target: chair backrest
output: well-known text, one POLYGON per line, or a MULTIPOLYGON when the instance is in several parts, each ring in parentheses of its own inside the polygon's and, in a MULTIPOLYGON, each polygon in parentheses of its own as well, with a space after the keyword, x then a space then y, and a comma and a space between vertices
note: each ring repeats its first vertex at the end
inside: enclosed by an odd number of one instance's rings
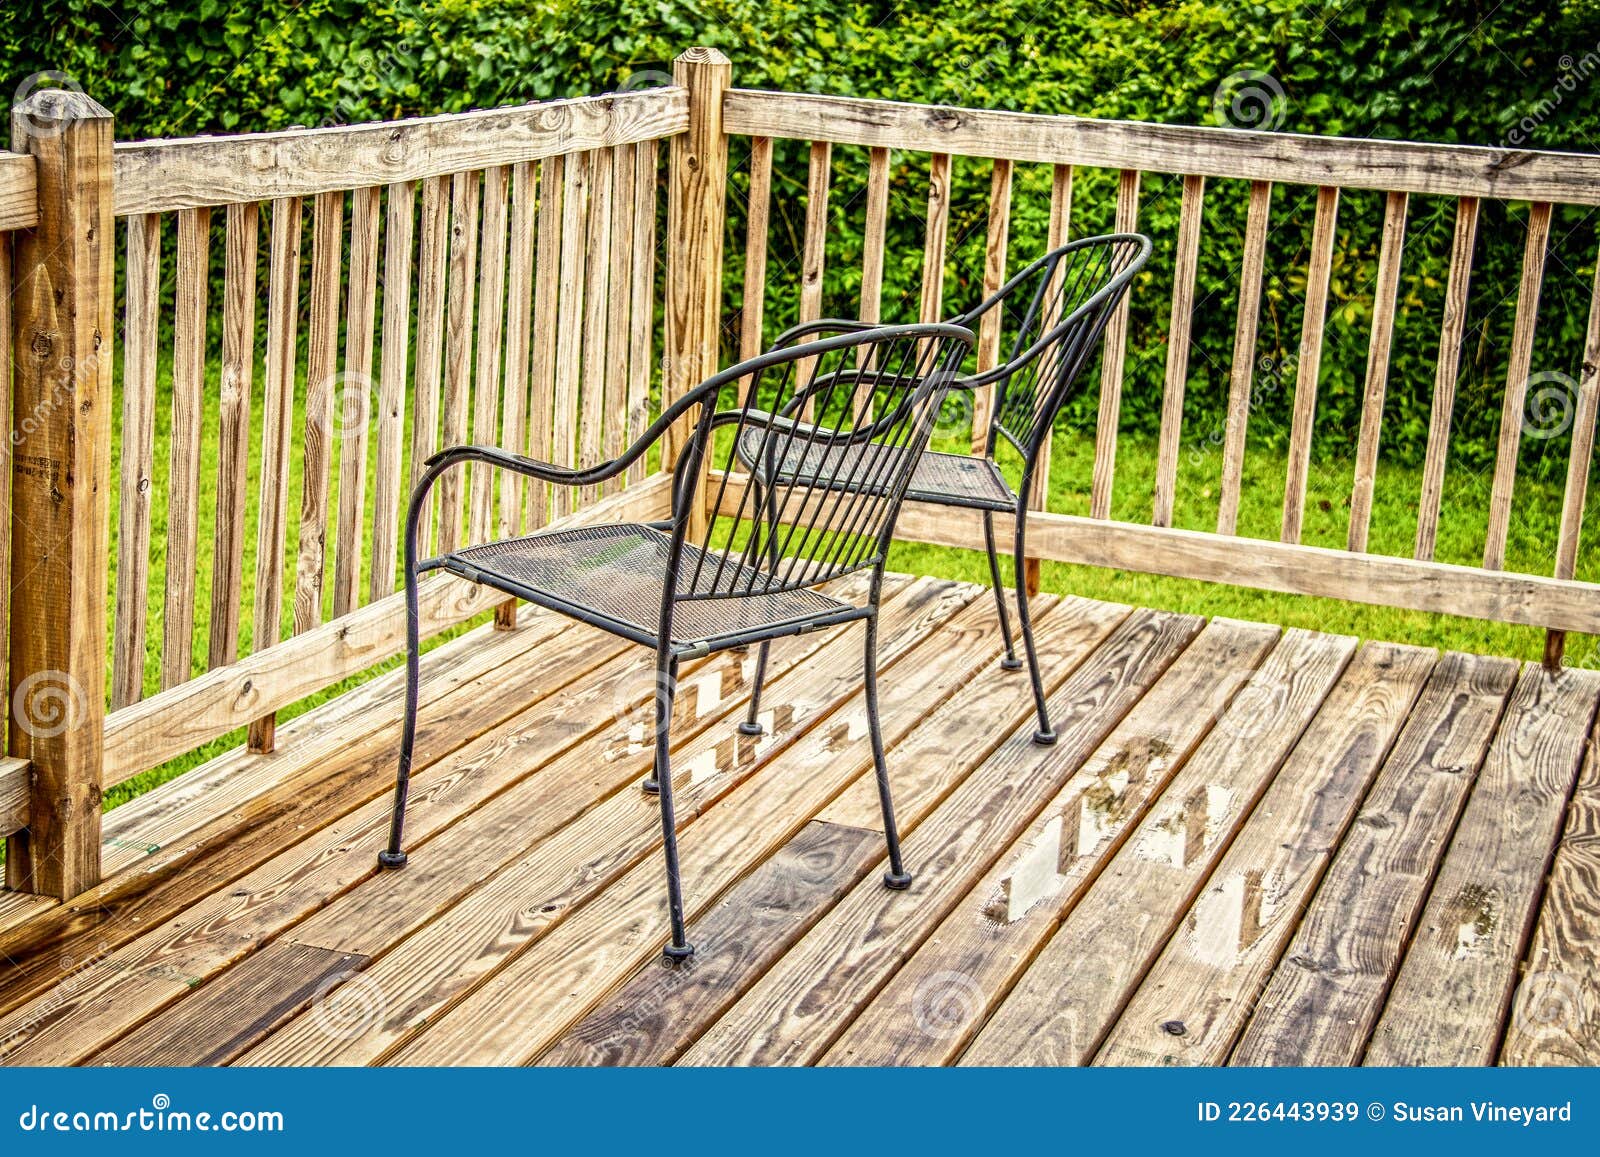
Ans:
POLYGON ((1140 234, 1114 234, 1078 240, 1052 250, 1026 267, 976 308, 953 320, 974 328, 990 310, 1000 311, 1001 347, 1009 351, 1003 363, 971 380, 974 386, 994 385, 988 448, 992 453, 997 435, 1002 435, 1027 457, 1035 453, 1092 354, 1109 319, 1152 250, 1150 239, 1140 234))
POLYGON ((948 390, 965 386, 957 371, 975 341, 971 330, 949 323, 872 328, 820 337, 800 345, 777 349, 732 367, 705 383, 708 405, 678 463, 675 537, 680 542, 687 526, 686 498, 703 463, 718 471, 706 487, 711 510, 720 514, 682 556, 675 596, 681 600, 773 593, 811 586, 882 561, 901 501, 948 390))

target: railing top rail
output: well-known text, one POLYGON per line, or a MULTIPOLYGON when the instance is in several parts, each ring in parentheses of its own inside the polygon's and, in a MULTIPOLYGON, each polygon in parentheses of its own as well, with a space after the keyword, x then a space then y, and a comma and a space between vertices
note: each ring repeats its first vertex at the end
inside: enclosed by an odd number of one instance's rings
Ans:
POLYGON ((779 137, 1011 160, 1439 195, 1600 205, 1600 155, 1340 137, 1082 118, 731 88, 724 102, 724 128, 731 134, 779 137))
POLYGON ((35 162, 31 156, 0 150, 0 232, 32 227, 38 223, 38 213, 35 162))
MULTIPOLYGON (((555 155, 672 136, 687 129, 689 100, 682 87, 668 87, 397 121, 241 135, 149 140, 116 144, 114 158, 114 213, 121 216, 313 194, 412 180, 555 155)), ((7 182, 0 166, 0 223, 4 222, 7 182)))

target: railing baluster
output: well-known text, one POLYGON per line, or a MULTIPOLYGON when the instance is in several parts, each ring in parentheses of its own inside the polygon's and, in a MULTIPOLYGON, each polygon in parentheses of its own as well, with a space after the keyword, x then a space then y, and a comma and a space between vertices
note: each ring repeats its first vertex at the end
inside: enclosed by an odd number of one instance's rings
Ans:
POLYGON ((380 378, 377 406, 377 447, 369 602, 391 594, 396 584, 396 552, 402 496, 402 473, 411 317, 414 222, 417 204, 415 181, 388 185, 384 247, 383 309, 380 378))
MULTIPOLYGON (((862 272, 858 318, 863 322, 876 325, 881 319, 882 300, 890 176, 890 153, 886 148, 870 148, 868 156, 862 272)), ((873 399, 870 393, 861 400, 861 421, 871 421, 874 413, 873 399)), ((863 366, 873 356, 871 350, 862 350, 857 362, 863 366)))
MULTIPOLYGON (((607 303, 608 309, 605 366, 604 439, 603 454, 606 459, 615 459, 626 446, 628 356, 630 340, 630 277, 634 243, 632 234, 635 195, 635 163, 632 145, 621 145, 614 150, 611 232, 611 265, 607 303)), ((622 486, 622 477, 615 477, 602 485, 601 494, 615 494, 622 486)))
MULTIPOLYGON (((1067 243, 1069 237, 1073 195, 1073 168, 1069 165, 1055 165, 1052 171, 1052 184, 1046 250, 1052 251, 1067 243)), ((1036 460, 1035 472, 1026 498, 1029 510, 1047 510, 1053 446, 1053 430, 1046 430, 1036 460)), ((1035 556, 1021 559, 1024 583, 1030 594, 1038 594, 1041 578, 1041 560, 1035 556)), ((1053 301, 1063 274, 1058 266, 1046 296, 1053 301)))
MULTIPOLYGON (((633 231, 632 299, 627 400, 628 412, 628 441, 631 445, 649 425, 649 389, 654 357, 657 170, 656 142, 652 140, 639 143, 635 154, 636 178, 633 231)), ((627 469, 626 480, 630 485, 644 480, 646 466, 642 457, 627 469)))
POLYGON ((315 197, 312 228, 311 299, 309 322, 307 384, 304 421, 303 480, 293 629, 297 635, 322 622, 322 610, 331 465, 330 449, 334 381, 338 363, 339 307, 342 278, 343 193, 324 193, 315 197))
MULTIPOLYGON (((1560 579, 1576 578, 1576 566, 1595 440, 1597 411, 1600 407, 1600 261, 1597 262, 1588 317, 1578 392, 1573 416, 1572 433, 1553 577, 1560 579)), ((1544 665, 1551 670, 1559 668, 1564 657, 1565 631, 1553 630, 1547 633, 1544 655, 1544 665)))
MULTIPOLYGON (((591 173, 585 260, 584 305, 579 463, 587 467, 598 463, 602 459, 608 280, 611 262, 611 211, 614 160, 611 149, 599 149, 590 154, 591 173)), ((597 487, 583 487, 582 496, 584 504, 594 501, 597 487)))
MULTIPOLYGON (((272 201, 269 264, 267 345, 263 386, 264 406, 252 651, 258 653, 280 641, 286 544, 300 282, 302 201, 295 196, 272 201)), ((252 721, 246 737, 250 751, 264 753, 274 749, 275 715, 269 714, 252 721)))
POLYGON ((200 464, 208 300, 210 209, 198 208, 178 212, 177 283, 174 313, 174 339, 168 510, 166 533, 166 583, 163 619, 162 688, 186 681, 191 676, 196 584, 200 464))
POLYGON ((1199 246, 1203 222, 1205 177, 1187 174, 1183 179, 1165 374, 1152 521, 1157 526, 1170 526, 1173 518, 1184 401, 1189 360, 1199 246))
POLYGON ((799 321, 803 323, 820 319, 823 295, 831 170, 831 145, 825 141, 811 143, 809 154, 806 205, 799 298, 799 321))
MULTIPOLYGON (((997 292, 1006 279, 1013 173, 1012 161, 997 158, 993 163, 989 203, 982 296, 985 300, 997 292)), ((976 368, 981 373, 993 368, 998 362, 1004 309, 991 309, 980 318, 976 368)), ((985 452, 993 397, 992 388, 972 393, 971 453, 978 455, 985 452)))
MULTIPOLYGON (((502 446, 520 454, 526 448, 529 389, 528 367, 532 310, 535 221, 535 183, 534 162, 524 160, 512 167, 508 257, 502 446)), ((521 532, 524 517, 523 476, 512 470, 500 473, 501 490, 496 537, 508 538, 521 532)))
MULTIPOLYGON (((771 137, 756 137, 751 140, 750 176, 741 317, 739 356, 742 361, 755 356, 763 350, 764 301, 768 251, 768 234, 770 221, 771 179, 773 144, 771 137)), ((752 382, 747 376, 739 382, 739 404, 743 407, 752 382)))
POLYGON ((927 221, 919 313, 920 322, 941 321, 942 311, 949 210, 949 187, 951 172, 950 154, 936 153, 930 156, 930 168, 927 221))
POLYGON ((1418 514, 1414 556, 1425 561, 1434 557, 1440 508, 1467 311, 1470 278, 1480 201, 1468 197, 1459 199, 1446 290, 1418 514))
MULTIPOLYGON (((564 168, 561 207, 561 227, 553 415, 552 462, 567 467, 575 466, 578 446, 575 434, 579 419, 579 394, 584 313, 585 244, 590 163, 585 155, 568 156, 564 168)), ((555 515, 569 514, 575 506, 571 487, 552 487, 555 515)))
POLYGON ((1503 568, 1523 421, 1523 415, 1552 210, 1549 202, 1534 202, 1530 209, 1498 442, 1483 566, 1490 570, 1503 568))
POLYGON ((1387 196, 1375 291, 1374 309, 1352 494, 1347 546, 1350 551, 1364 552, 1367 545, 1400 269, 1402 258, 1409 194, 1390 192, 1387 196))
MULTIPOLYGON (((531 401, 530 406, 528 453, 536 459, 551 459, 553 423, 555 411, 558 304, 560 280, 565 158, 558 155, 541 160, 535 267, 533 330, 530 352, 531 401)), ((550 487, 542 482, 528 480, 528 529, 544 527, 550 516, 550 487)))
MULTIPOLYGON (((1091 493, 1090 515, 1095 518, 1104 519, 1110 518, 1119 420, 1129 314, 1129 296, 1124 296, 1111 315, 1105 330, 1102 360, 1101 389, 1091 493)), ((1116 231, 1131 232, 1137 228, 1140 175, 1137 170, 1127 169, 1120 172, 1116 213, 1116 231)))
POLYGON ((359 604, 359 584, 364 544, 367 446, 373 383, 371 379, 376 304, 381 187, 371 186, 351 192, 351 231, 344 367, 334 405, 340 440, 339 506, 334 573, 333 616, 346 615, 359 604))
POLYGON ((1219 534, 1234 534, 1236 530, 1246 439, 1251 406, 1261 291, 1272 186, 1269 181, 1252 181, 1250 191, 1244 247, 1239 283, 1239 293, 1225 432, 1217 530, 1219 534))
POLYGON ((161 218, 156 214, 144 214, 128 219, 127 230, 121 468, 114 651, 111 705, 114 710, 142 699, 148 598, 151 488, 159 311, 161 218))
MULTIPOLYGON (((499 445, 500 373, 505 313, 505 266, 509 170, 504 166, 493 166, 484 170, 481 180, 483 206, 480 227, 476 340, 472 386, 472 440, 479 445, 499 445)), ((495 473, 486 467, 471 472, 468 500, 468 532, 473 542, 486 541, 492 534, 495 473)))
POLYGON ((257 261, 259 238, 259 203, 244 202, 227 207, 220 401, 219 452, 216 519, 214 528, 210 634, 207 657, 208 669, 232 663, 238 658, 249 461, 249 443, 254 355, 257 261))
MULTIPOLYGON (((468 440, 472 378, 474 299, 477 271, 480 193, 480 173, 475 170, 454 174, 451 189, 450 256, 445 336, 445 370, 442 437, 444 446, 463 444, 468 440)), ((439 543, 441 551, 449 552, 462 545, 462 468, 445 472, 436 488, 440 513, 439 543)), ((467 468, 473 476, 480 471, 474 466, 467 468)))
POLYGON ((1318 391, 1329 287, 1340 195, 1338 187, 1322 186, 1318 189, 1308 270, 1305 305, 1297 363, 1293 411, 1283 507, 1281 541, 1297 544, 1301 538, 1318 391))
MULTIPOLYGON (((418 307, 413 432, 408 495, 425 468, 424 463, 439 447, 447 268, 449 249, 449 177, 436 177, 423 180, 418 261, 418 307)), ((421 558, 434 553, 437 494, 431 490, 419 514, 418 548, 421 558)))

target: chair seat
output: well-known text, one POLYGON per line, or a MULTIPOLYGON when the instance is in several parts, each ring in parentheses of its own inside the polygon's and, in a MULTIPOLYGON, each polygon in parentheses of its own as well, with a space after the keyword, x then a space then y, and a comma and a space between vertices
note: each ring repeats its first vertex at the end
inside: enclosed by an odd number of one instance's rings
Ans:
MULTIPOLYGON (((910 499, 946 505, 1009 512, 1016 508, 1017 498, 992 460, 984 457, 928 451, 921 453, 905 494, 910 499)), ((805 485, 809 479, 832 479, 831 489, 850 489, 871 493, 881 489, 876 480, 896 474, 887 458, 899 458, 905 451, 872 442, 829 446, 795 445, 775 472, 781 485, 805 485)), ((740 442, 741 458, 763 481, 771 481, 757 463, 762 453, 762 431, 746 431, 740 442)))
MULTIPOLYGON (((440 568, 579 618, 641 642, 656 643, 671 537, 653 527, 637 524, 612 524, 543 533, 469 547, 441 558, 440 568)), ((684 545, 681 557, 671 643, 679 647, 819 620, 830 620, 858 608, 812 589, 802 588, 761 593, 762 587, 776 582, 764 572, 684 545), (755 593, 710 595, 714 582, 719 593, 748 587, 755 593)))

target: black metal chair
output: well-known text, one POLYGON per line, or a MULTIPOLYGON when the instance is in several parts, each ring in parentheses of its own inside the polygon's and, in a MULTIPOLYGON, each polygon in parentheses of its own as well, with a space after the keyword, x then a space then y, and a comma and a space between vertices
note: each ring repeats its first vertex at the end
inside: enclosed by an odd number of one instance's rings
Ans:
MULTIPOLYGON (((1014 515, 1017 610, 1038 718, 1035 742, 1054 744, 1034 640, 1023 567, 1029 495, 1044 441, 1098 343, 1108 320, 1152 250, 1150 239, 1140 234, 1114 234, 1077 240, 1053 250, 1031 263, 975 308, 950 323, 975 330, 989 311, 1000 309, 1002 346, 1009 345, 1009 357, 991 370, 968 377, 963 384, 971 388, 994 387, 983 456, 922 450, 905 496, 923 502, 981 511, 1004 648, 1002 667, 1020 668, 1015 653, 995 543, 994 513, 1014 515), (995 454, 1002 438, 1021 458, 1020 486, 1013 491, 998 467, 995 454)), ((871 328, 861 323, 827 321, 796 327, 776 339, 780 349, 820 328, 871 328)), ((758 735, 755 719, 766 655, 763 645, 749 717, 743 729, 758 735)), ((754 462, 751 446, 740 454, 748 467, 754 462)))
POLYGON ((618 459, 583 469, 560 467, 490 447, 455 445, 431 457, 412 495, 406 526, 407 692, 390 841, 378 861, 388 869, 404 865, 403 826, 415 737, 418 681, 418 575, 428 570, 445 570, 655 649, 655 764, 645 788, 659 793, 672 936, 665 955, 680 960, 693 954, 685 935, 670 768, 669 729, 679 660, 860 620, 866 629, 864 684, 870 736, 889 857, 886 885, 901 890, 912 880, 902 863, 878 717, 876 678, 877 617, 886 555, 901 502, 948 388, 966 385, 956 374, 974 340, 970 330, 949 323, 839 333, 744 361, 708 379, 675 403, 618 459), (566 486, 589 486, 620 474, 680 419, 691 428, 674 470, 671 518, 659 523, 594 525, 469 546, 422 562, 416 556, 424 497, 443 472, 469 460, 566 486), (865 603, 847 603, 815 588, 846 573, 871 568, 865 603), (716 517, 693 543, 689 539, 693 505, 704 492, 716 517), (757 467, 746 484, 735 449, 752 451, 757 467), (717 405, 743 383, 742 401, 727 410, 717 405), (701 483, 708 462, 722 462, 723 474, 701 483))

